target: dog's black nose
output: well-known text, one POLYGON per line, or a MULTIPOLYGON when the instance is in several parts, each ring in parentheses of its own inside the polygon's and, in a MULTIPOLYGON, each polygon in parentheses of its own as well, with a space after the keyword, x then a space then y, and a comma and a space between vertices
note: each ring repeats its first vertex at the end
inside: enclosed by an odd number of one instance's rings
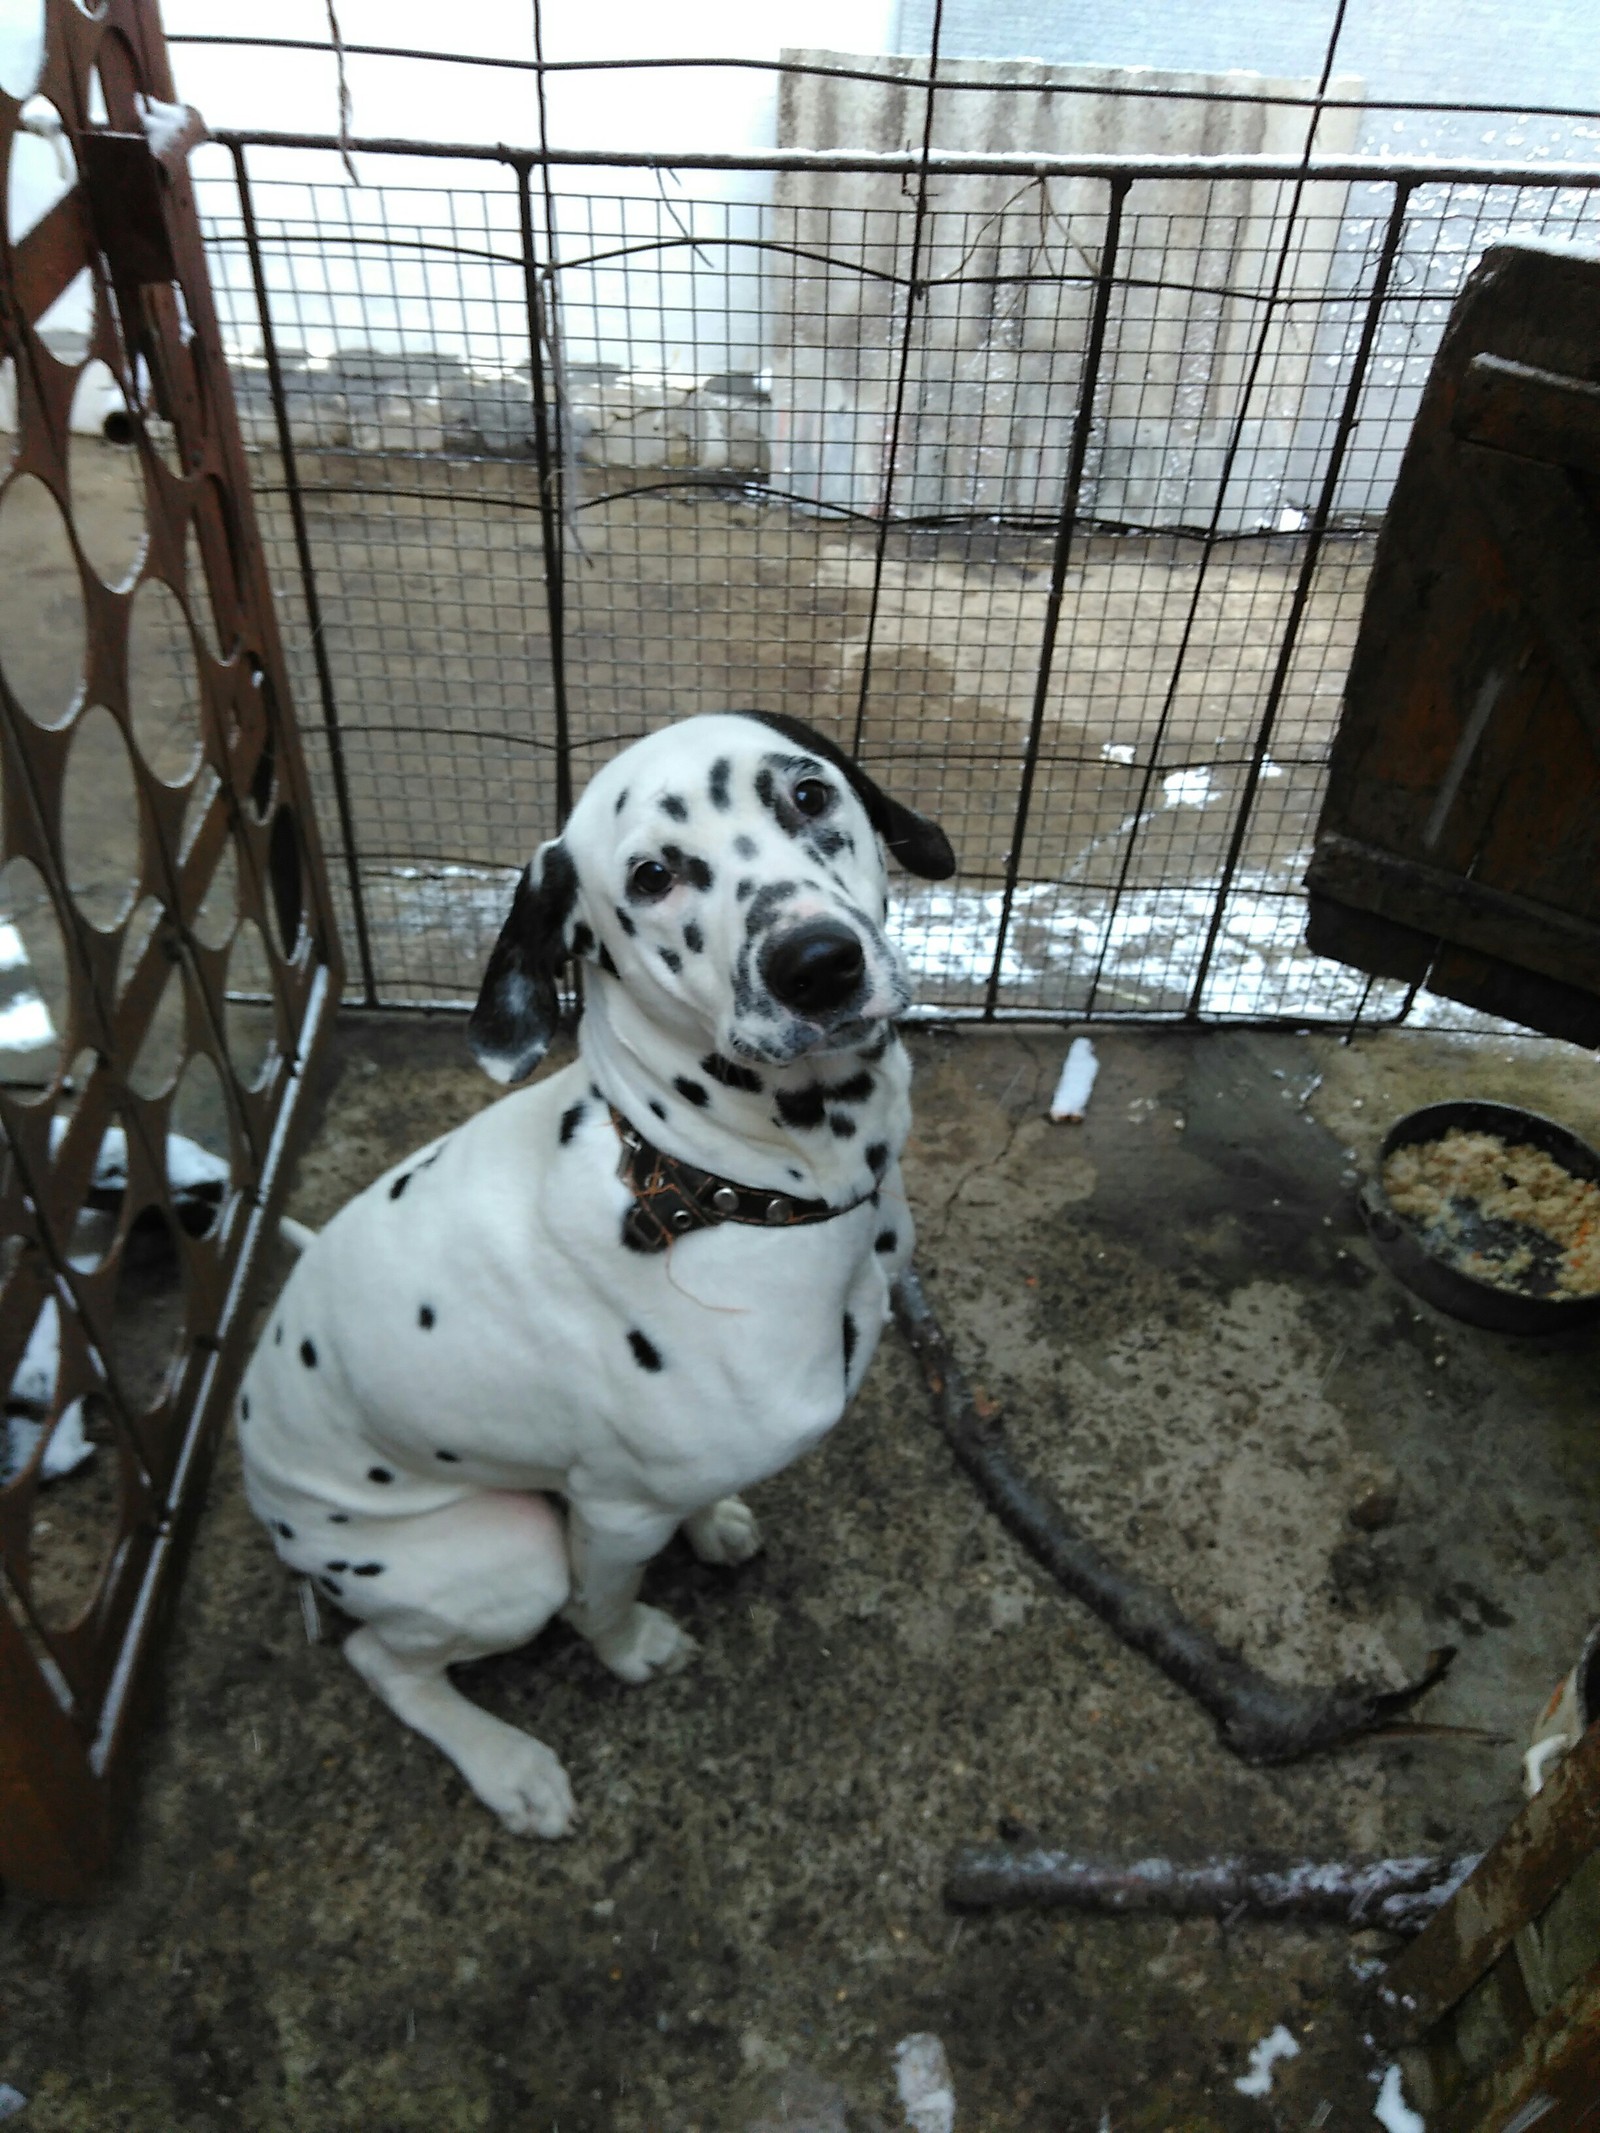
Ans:
POLYGON ((761 966, 768 989, 782 1004, 807 1015, 815 1015, 843 1005, 858 989, 864 973, 864 956, 860 939, 847 927, 835 921, 814 920, 799 925, 769 946, 761 966))

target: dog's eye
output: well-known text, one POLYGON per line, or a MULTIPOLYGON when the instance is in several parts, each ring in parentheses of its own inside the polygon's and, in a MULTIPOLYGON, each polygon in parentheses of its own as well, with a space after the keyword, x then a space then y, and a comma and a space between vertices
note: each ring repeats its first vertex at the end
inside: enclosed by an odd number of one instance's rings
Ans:
POLYGON ((667 894, 673 885, 673 876, 669 868, 660 861, 647 859, 637 863, 631 871, 628 882, 629 894, 637 900, 651 902, 659 900, 667 894))
POLYGON ((834 797, 832 787, 821 778, 803 778, 792 789, 792 798, 797 809, 806 816, 817 817, 826 812, 831 805, 834 797))

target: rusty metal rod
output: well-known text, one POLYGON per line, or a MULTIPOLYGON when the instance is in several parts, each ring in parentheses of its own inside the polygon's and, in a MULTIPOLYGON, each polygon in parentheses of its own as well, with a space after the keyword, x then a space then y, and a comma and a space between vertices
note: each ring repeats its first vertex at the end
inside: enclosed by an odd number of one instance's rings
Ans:
POLYGON ((1476 1868, 1480 1855, 1387 1857, 1378 1859, 1308 1860, 1280 1854, 1234 1855, 1190 1863, 1157 1856, 1115 1862, 1042 1847, 973 1845, 954 1853, 945 1881, 945 1901, 960 1908, 1059 1907, 1105 1915, 1152 1913, 1177 1917, 1258 1918, 1331 1921, 1355 1928, 1377 1927, 1408 1934, 1418 1932, 1476 1868))
MULTIPOLYGON (((1000 175, 1024 181, 1039 177, 1151 180, 1189 178, 1240 182, 1308 181, 1527 185, 1541 189, 1600 189, 1600 163, 1503 160, 1460 163, 1444 158, 1328 157, 1167 155, 1154 157, 1095 152, 1067 156, 1008 150, 978 155, 933 150, 925 164, 931 176, 1000 175)), ((924 160, 916 152, 804 149, 723 151, 551 148, 543 155, 534 147, 498 142, 449 142, 401 136, 351 136, 350 151, 363 155, 394 154, 425 159, 571 167, 860 173, 916 176, 924 160)), ((210 138, 225 148, 243 147, 341 150, 338 134, 250 128, 216 128, 210 138)))
POLYGON ((1050 1494, 1032 1481, 1014 1460, 997 1421, 981 1416, 913 1269, 907 1269, 893 1289, 892 1303, 897 1323, 921 1364, 939 1426, 957 1458, 1006 1526, 1073 1596, 1084 1602, 1123 1642, 1140 1652, 1213 1716, 1223 1745, 1248 1763, 1271 1764, 1294 1760, 1379 1730, 1400 1717, 1447 1673, 1456 1651, 1448 1647, 1433 1652, 1420 1678, 1398 1690, 1359 1681, 1304 1687, 1277 1683, 1219 1645, 1210 1632, 1184 1615, 1172 1593, 1111 1557, 1077 1528, 1050 1494))

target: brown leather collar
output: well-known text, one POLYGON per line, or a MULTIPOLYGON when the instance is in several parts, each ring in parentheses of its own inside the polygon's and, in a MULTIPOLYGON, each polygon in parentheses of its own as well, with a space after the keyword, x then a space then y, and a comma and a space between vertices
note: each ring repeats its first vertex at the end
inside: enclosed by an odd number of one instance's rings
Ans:
POLYGON ((669 1155, 655 1147, 611 1104, 610 1113, 622 1147, 617 1174, 634 1199, 623 1220, 623 1243, 644 1254, 664 1251, 673 1241, 695 1231, 731 1223, 770 1228, 809 1225, 835 1219, 876 1198, 878 1188, 840 1206, 818 1199, 802 1199, 736 1182, 669 1155))

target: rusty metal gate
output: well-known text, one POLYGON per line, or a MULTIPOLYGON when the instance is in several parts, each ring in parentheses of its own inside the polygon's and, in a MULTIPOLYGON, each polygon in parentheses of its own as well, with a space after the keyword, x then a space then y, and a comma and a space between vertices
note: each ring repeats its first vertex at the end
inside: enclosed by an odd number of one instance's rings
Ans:
POLYGON ((0 89, 0 168, 16 173, 19 137, 42 143, 58 169, 54 203, 29 228, 11 186, 0 274, 0 356, 15 389, 15 446, 0 489, 0 513, 28 531, 26 567, 12 563, 0 649, 0 849, 7 916, 0 965, 27 968, 34 991, 9 1009, 33 1017, 29 1074, 6 1073, 0 1096, 7 1155, 0 1190, 0 1385, 12 1388, 0 1450, 0 1877, 43 1894, 81 1894, 105 1859, 127 1782, 132 1722, 202 1496, 215 1429, 248 1330, 244 1308, 304 1077, 340 990, 338 945, 185 157, 188 140, 153 4, 115 0, 93 15, 70 0, 48 0, 40 78, 0 89), (70 419, 85 364, 102 363, 123 396, 117 419, 133 455, 130 555, 108 568, 101 532, 83 525, 70 419), (73 308, 88 323, 65 353, 58 323, 73 308), (210 1160, 187 1124, 228 1152, 210 1160), (147 656, 154 627, 164 631, 159 665, 147 656))

